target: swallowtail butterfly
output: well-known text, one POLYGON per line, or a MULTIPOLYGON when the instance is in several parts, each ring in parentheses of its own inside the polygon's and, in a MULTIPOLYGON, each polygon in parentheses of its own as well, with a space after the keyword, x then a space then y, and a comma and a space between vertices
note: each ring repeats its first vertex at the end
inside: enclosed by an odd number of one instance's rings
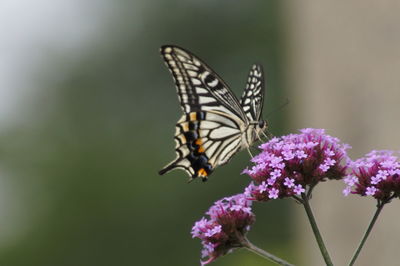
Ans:
POLYGON ((236 152, 249 147, 259 139, 259 134, 264 132, 267 128, 267 122, 261 119, 264 91, 263 71, 261 65, 254 64, 251 68, 243 95, 239 101, 226 84, 213 70, 192 53, 182 48, 175 46, 167 45, 161 47, 161 53, 175 81, 178 97, 184 114, 176 124, 175 138, 177 158, 161 170, 158 174, 162 175, 176 168, 180 168, 184 170, 191 176, 191 180, 200 176, 204 182, 217 166, 226 164, 236 152))

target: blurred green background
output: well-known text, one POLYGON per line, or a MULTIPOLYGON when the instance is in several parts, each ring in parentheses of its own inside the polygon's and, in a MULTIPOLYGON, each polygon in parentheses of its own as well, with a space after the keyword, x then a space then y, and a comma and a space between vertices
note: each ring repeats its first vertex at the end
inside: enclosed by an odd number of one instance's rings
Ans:
MULTIPOLYGON (((213 202, 223 197, 242 192, 250 178, 239 174, 249 163, 248 153, 242 151, 227 165, 216 170, 207 183, 198 181, 188 184, 185 172, 177 171, 159 177, 158 170, 175 157, 173 136, 175 123, 181 114, 172 78, 159 55, 159 47, 164 44, 174 44, 184 47, 198 55, 222 76, 236 94, 240 97, 251 63, 258 62, 263 64, 267 79, 267 95, 263 114, 269 114, 270 132, 276 136, 287 132, 287 117, 285 109, 276 110, 287 98, 283 76, 285 71, 285 26, 282 20, 282 8, 279 1, 121 1, 54 2, 41 0, 28 5, 35 15, 28 15, 17 8, 28 6, 8 2, 16 28, 7 28, 8 35, 2 37, 23 50, 18 58, 21 63, 15 67, 19 86, 10 97, 17 105, 9 112, 3 113, 0 134, 0 198, 1 202, 0 265, 12 266, 145 265, 199 265, 201 242, 190 237, 191 227, 204 213, 213 202), (33 45, 23 43, 30 38, 39 39, 40 49, 33 45), (24 72, 27 64, 31 72, 30 77, 24 72), (32 37, 25 35, 32 31, 32 37)), ((276 201, 263 205, 255 205, 257 220, 249 235, 253 243, 294 263, 299 259, 293 246, 294 232, 288 201, 276 201)), ((243 249, 218 260, 213 265, 272 265, 243 249)))

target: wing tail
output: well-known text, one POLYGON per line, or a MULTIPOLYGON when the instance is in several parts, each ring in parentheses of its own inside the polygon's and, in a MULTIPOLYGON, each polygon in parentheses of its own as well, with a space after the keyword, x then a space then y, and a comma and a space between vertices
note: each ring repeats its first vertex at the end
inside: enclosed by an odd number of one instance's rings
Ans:
POLYGON ((172 162, 167 165, 157 173, 159 173, 159 175, 163 175, 173 170, 179 166, 176 165, 176 161, 174 161, 172 162))

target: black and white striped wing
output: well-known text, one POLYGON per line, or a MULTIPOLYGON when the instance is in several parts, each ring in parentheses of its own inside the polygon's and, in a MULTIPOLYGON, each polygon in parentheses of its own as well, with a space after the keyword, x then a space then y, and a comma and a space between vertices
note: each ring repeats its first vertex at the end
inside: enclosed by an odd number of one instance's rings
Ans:
POLYGON ((240 100, 240 103, 249 121, 260 121, 263 106, 264 90, 264 80, 262 66, 257 64, 254 64, 251 69, 248 78, 245 90, 244 91, 240 100))
POLYGON ((248 124, 247 118, 238 100, 225 83, 213 70, 191 53, 181 48, 174 46, 162 46, 161 52, 175 80, 178 95, 184 114, 177 123, 175 137, 177 158, 158 173, 163 174, 177 168, 184 169, 192 178, 201 177, 204 181, 217 166, 225 164, 242 146, 241 130, 248 124))
POLYGON ((202 111, 200 112, 193 112, 183 115, 176 125, 175 141, 176 145, 175 148, 177 155, 176 159, 161 170, 160 174, 166 173, 176 168, 180 168, 184 170, 193 178, 200 177, 205 181, 217 166, 227 163, 234 154, 241 149, 242 139, 239 122, 231 116, 220 112, 212 111, 202 111))
POLYGON ((237 98, 231 91, 225 82, 209 67, 197 57, 185 49, 175 46, 162 46, 161 53, 166 63, 174 78, 176 85, 178 95, 182 109, 186 113, 201 111, 220 111, 235 116, 244 121, 248 120, 237 98))

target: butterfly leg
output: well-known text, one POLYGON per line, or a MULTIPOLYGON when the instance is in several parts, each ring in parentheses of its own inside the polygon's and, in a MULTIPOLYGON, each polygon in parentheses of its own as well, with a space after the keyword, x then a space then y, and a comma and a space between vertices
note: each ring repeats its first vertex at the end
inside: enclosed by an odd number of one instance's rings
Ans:
MULTIPOLYGON (((258 140, 263 141, 264 141, 261 137, 259 133, 255 128, 254 131, 256 134, 258 138, 258 140)), ((270 140, 269 139, 269 137, 262 131, 261 131, 264 137, 265 136, 266 137, 266 141, 270 140)))
MULTIPOLYGON (((255 131, 257 136, 260 141, 264 141, 263 140, 260 135, 257 131, 256 129, 255 131)), ((268 141, 268 138, 267 139, 268 141)))
POLYGON ((262 131, 261 131, 264 136, 265 136, 267 140, 269 140, 274 136, 270 133, 269 132, 269 136, 264 133, 266 132, 262 131))
POLYGON ((252 153, 251 152, 249 147, 246 148, 251 158, 253 158, 254 157, 252 153))

